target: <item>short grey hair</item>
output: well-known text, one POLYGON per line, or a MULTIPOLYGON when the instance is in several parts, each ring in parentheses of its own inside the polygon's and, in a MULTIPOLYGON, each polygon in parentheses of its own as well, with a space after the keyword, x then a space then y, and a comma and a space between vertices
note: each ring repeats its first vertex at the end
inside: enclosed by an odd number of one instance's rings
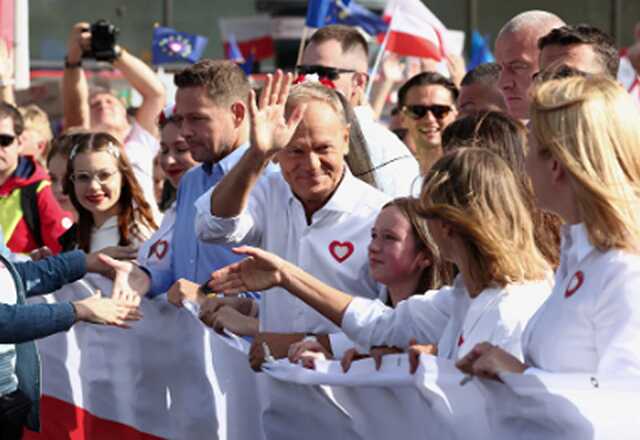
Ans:
POLYGON ((313 82, 307 82, 292 86, 287 99, 286 106, 286 112, 288 116, 295 106, 312 101, 318 101, 323 102, 330 106, 335 112, 341 121, 346 125, 348 124, 348 119, 343 105, 338 94, 338 92, 319 83, 313 82))
POLYGON ((559 27, 564 26, 566 23, 557 15, 547 11, 539 10, 530 10, 521 13, 513 17, 502 27, 497 36, 499 39, 502 35, 515 33, 523 30, 532 28, 537 30, 541 36, 545 35, 553 29, 559 27))

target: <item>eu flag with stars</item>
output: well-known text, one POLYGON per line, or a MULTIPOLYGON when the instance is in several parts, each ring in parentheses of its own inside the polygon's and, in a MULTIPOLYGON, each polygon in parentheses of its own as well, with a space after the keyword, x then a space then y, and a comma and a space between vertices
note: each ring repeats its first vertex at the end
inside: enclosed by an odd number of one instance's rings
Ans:
POLYGON ((389 25, 378 15, 352 0, 333 0, 330 12, 332 24, 333 23, 359 27, 368 34, 373 36, 386 33, 389 25))
POLYGON ((194 63, 201 58, 208 41, 206 37, 191 34, 183 32, 179 32, 174 29, 167 27, 156 27, 153 32, 152 45, 152 64, 156 65, 170 63, 194 63))

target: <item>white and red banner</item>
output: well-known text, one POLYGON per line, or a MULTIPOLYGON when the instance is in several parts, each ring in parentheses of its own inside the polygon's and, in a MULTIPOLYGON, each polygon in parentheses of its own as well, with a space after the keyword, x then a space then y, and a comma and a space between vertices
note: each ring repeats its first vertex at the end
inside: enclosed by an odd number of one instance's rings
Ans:
MULTIPOLYGON (((144 318, 129 329, 123 329, 79 323, 68 332, 51 336, 38 342, 42 363, 42 430, 41 434, 27 433, 26 439, 59 439, 88 440, 100 439, 141 440, 164 438, 177 439, 223 439, 227 440, 260 439, 259 414, 254 373, 249 368, 244 341, 236 337, 223 337, 206 328, 187 308, 178 309, 159 296, 153 300, 144 299, 141 308, 144 318)), ((99 287, 102 292, 110 292, 109 280, 90 274, 83 280, 67 286, 46 299, 62 301, 84 297, 99 287)))
POLYGON ((257 61, 273 57, 275 55, 274 44, 272 34, 272 25, 271 18, 267 15, 257 15, 255 16, 226 18, 219 18, 219 24, 224 47, 224 54, 228 53, 230 36, 234 36, 245 60, 253 57, 257 61))

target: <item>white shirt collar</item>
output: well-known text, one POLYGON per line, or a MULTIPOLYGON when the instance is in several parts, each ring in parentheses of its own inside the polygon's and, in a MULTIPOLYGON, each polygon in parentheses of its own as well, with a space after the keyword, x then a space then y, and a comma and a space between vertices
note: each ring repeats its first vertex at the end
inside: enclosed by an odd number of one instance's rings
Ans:
POLYGON ((563 225, 561 228, 561 257, 560 266, 558 270, 561 276, 566 276, 570 268, 577 266, 588 254, 594 250, 594 247, 590 241, 587 229, 583 223, 569 225, 563 225))

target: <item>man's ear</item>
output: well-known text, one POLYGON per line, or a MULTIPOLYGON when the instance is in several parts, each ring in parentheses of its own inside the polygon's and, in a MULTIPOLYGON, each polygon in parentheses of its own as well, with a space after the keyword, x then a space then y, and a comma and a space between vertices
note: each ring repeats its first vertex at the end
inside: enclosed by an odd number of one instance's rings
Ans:
POLYGON ((235 126, 238 127, 243 123, 248 116, 247 108, 245 103, 241 101, 235 101, 231 106, 231 110, 233 117, 235 126))

